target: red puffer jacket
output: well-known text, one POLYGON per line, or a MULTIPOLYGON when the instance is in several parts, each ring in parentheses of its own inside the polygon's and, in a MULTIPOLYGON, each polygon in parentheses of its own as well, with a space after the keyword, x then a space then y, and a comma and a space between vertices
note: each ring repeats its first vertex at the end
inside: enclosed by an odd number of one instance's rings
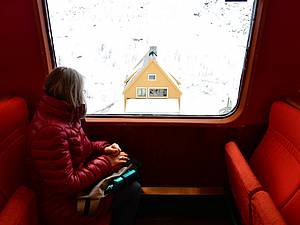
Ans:
POLYGON ((90 142, 86 136, 82 129, 77 115, 69 104, 65 102, 48 96, 44 96, 34 117, 31 126, 30 143, 32 163, 32 178, 33 188, 36 192, 38 200, 41 217, 43 224, 52 225, 106 225, 110 223, 111 209, 111 199, 108 198, 101 202, 96 215, 91 217, 80 216, 76 211, 77 202, 76 197, 79 192, 90 186, 102 178, 112 173, 112 167, 107 157, 103 153, 105 147, 109 145, 107 142, 100 141, 96 142, 90 142))

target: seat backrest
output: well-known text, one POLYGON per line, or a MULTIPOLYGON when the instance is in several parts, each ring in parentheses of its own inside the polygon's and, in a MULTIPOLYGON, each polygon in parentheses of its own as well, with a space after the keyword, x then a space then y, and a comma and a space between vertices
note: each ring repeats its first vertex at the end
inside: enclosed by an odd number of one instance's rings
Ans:
POLYGON ((250 160, 250 164, 259 181, 260 181, 263 187, 270 195, 276 206, 281 212, 288 225, 295 225, 300 223, 292 223, 292 221, 300 221, 300 214, 295 212, 298 206, 298 211, 299 213, 300 205, 300 195, 299 191, 300 185, 300 110, 286 103, 280 101, 273 104, 270 113, 268 129, 263 139, 255 151, 250 160))
POLYGON ((0 99, 0 212, 4 206, 15 191, 17 187, 21 185, 26 183, 27 177, 25 162, 25 158, 27 153, 27 144, 28 124, 29 126, 28 117, 28 113, 27 106, 24 100, 18 97, 8 98, 0 99))

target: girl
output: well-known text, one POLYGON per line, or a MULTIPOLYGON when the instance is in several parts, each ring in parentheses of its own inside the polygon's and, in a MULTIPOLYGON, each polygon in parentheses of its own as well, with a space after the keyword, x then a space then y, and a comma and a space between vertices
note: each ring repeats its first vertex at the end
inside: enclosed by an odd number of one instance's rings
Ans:
POLYGON ((37 196, 41 219, 42 224, 49 225, 110 225, 111 213, 113 214, 111 224, 116 225, 129 225, 133 223, 140 195, 140 187, 139 183, 135 182, 115 194, 113 198, 106 198, 100 202, 96 215, 92 216, 81 216, 76 212, 77 198, 77 194, 113 172, 114 168, 118 168, 128 161, 128 155, 120 149, 118 144, 110 144, 105 141, 90 142, 85 134, 80 124, 80 120, 85 114, 83 91, 83 80, 81 75, 74 69, 62 67, 58 67, 51 72, 48 76, 44 86, 45 94, 42 98, 31 124, 30 140, 30 144, 32 163, 32 184, 37 196))

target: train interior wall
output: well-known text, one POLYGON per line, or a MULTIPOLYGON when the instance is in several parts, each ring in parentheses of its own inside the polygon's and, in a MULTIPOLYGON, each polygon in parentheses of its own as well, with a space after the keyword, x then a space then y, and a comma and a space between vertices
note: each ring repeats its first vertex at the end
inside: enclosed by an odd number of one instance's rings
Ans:
MULTIPOLYGON (((285 2, 278 0, 268 1, 267 6, 264 10, 264 17, 257 44, 249 87, 242 113, 237 119, 228 124, 188 124, 158 123, 154 124, 142 123, 85 123, 84 126, 91 139, 104 139, 121 144, 124 149, 141 163, 142 186, 224 186, 226 182, 226 171, 224 159, 224 144, 230 140, 236 140, 246 156, 250 156, 255 147, 260 140, 266 127, 267 119, 271 104, 276 100, 288 97, 300 97, 300 63, 299 59, 300 47, 300 36, 298 11, 300 7, 300 2, 295 0, 285 2)), ((3 0, 0 6, 0 25, 1 29, 0 44, 0 96, 23 96, 27 102, 32 116, 43 91, 42 87, 45 76, 48 72, 46 59, 42 48, 41 33, 37 17, 35 0, 3 0)))

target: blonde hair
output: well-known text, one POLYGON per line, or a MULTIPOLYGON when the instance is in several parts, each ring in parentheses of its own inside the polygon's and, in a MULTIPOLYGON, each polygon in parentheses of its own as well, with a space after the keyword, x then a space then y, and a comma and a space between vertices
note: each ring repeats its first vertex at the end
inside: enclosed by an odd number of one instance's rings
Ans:
POLYGON ((45 82, 44 87, 45 93, 50 96, 67 102, 75 108, 84 104, 83 87, 83 78, 81 74, 74 69, 65 67, 58 67, 52 71, 48 76, 45 82))

